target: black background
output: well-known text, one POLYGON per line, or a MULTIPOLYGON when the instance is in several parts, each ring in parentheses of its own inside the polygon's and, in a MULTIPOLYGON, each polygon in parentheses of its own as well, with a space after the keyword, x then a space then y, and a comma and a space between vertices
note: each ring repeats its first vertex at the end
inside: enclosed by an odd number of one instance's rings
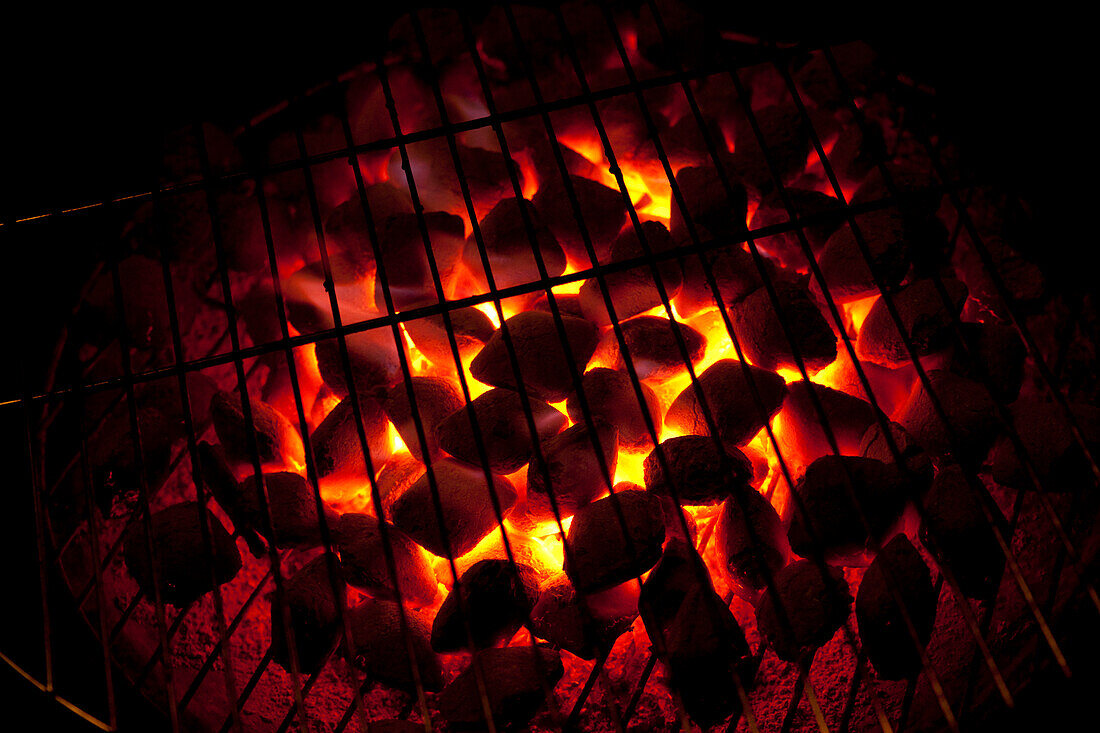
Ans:
MULTIPOLYGON (((199 119, 234 117, 247 110, 259 110, 372 55, 373 37, 387 23, 369 9, 353 12, 312 3, 293 9, 277 4, 229 9, 199 3, 72 11, 55 6, 7 23, 0 74, 0 216, 5 220, 100 199, 105 193, 144 190, 153 176, 147 163, 157 150, 162 131, 199 119)), ((933 4, 907 8, 894 4, 873 14, 842 17, 822 8, 805 17, 786 9, 781 19, 738 8, 731 25, 759 35, 794 40, 868 39, 900 68, 935 87, 947 120, 984 171, 1024 193, 1048 232, 1050 246, 1076 257, 1094 246, 1085 238, 1084 219, 1091 206, 1092 186, 1085 184, 1094 168, 1094 70, 1086 24, 1056 6, 1033 7, 1028 15, 1010 15, 1000 9, 981 15, 960 15, 956 7, 933 4)), ((8 344, 20 340, 21 325, 56 332, 53 325, 19 310, 26 291, 44 278, 79 277, 68 270, 63 253, 16 247, 10 231, 0 237, 3 253, 0 319, 8 344)), ((0 711, 26 710, 50 730, 86 729, 0 664, 0 711)), ((1048 724, 1071 712, 1075 701, 1089 706, 1078 684, 1035 685, 1038 702, 1003 722, 1006 729, 1033 722, 1038 709, 1048 724)), ((5 358, 0 373, 5 398, 21 378, 15 359, 5 358)), ((130 730, 150 729, 141 709, 130 721, 130 730)), ((34 599, 8 601, 28 607, 34 599)))

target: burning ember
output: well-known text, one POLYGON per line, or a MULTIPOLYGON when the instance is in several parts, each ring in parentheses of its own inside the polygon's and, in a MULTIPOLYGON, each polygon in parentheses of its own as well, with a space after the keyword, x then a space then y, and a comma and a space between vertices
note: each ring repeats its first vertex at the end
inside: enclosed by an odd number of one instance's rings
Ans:
MULTIPOLYGON (((1092 481, 1100 412, 1072 404, 1077 430, 1045 393, 1000 288, 1035 313, 1049 296, 1041 273, 1014 248, 1006 208, 959 209, 938 154, 907 128, 890 79, 865 44, 779 54, 779 63, 677 77, 681 64, 706 70, 752 43, 719 38, 703 19, 672 1, 617 15, 580 2, 559 11, 496 8, 475 24, 451 11, 425 12, 392 28, 394 56, 341 82, 346 104, 316 103, 259 121, 231 137, 208 125, 166 161, 182 182, 193 172, 217 179, 208 189, 188 188, 136 208, 125 234, 135 250, 89 293, 86 354, 112 317, 127 348, 85 360, 91 381, 189 362, 186 376, 144 379, 120 401, 88 400, 87 478, 97 509, 61 554, 77 593, 103 569, 104 619, 118 633, 117 657, 148 691, 198 728, 283 729, 296 715, 327 730, 515 729, 670 730, 682 724, 772 730, 954 720, 971 657, 989 663, 1009 641, 986 641, 970 599, 1003 604, 1012 623, 1041 610, 1029 596, 1044 564, 1019 568, 1018 491, 1063 492, 1092 481), (978 261, 986 243, 1002 274, 994 280, 978 261), (267 173, 227 177, 258 157, 267 173)), ((1000 673, 966 693, 979 701, 1013 689, 1000 673)), ((1027 536, 1048 546, 1061 540, 1045 525, 1027 536)))

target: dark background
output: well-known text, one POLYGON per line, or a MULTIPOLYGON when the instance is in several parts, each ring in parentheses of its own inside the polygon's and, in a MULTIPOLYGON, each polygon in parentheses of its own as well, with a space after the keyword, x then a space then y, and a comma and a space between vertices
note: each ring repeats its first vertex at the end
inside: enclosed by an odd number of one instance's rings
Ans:
MULTIPOLYGON (((0 218, 6 220, 101 199, 106 195, 147 189, 162 132, 197 119, 224 119, 263 109, 372 55, 373 36, 387 25, 375 15, 312 4, 293 11, 276 5, 229 10, 200 3, 159 8, 103 9, 71 11, 52 8, 9 24, 0 65, 0 218)), ((890 4, 889 14, 843 17, 818 11, 811 17, 771 18, 739 8, 733 26, 761 36, 795 40, 868 39, 899 68, 935 87, 945 119, 982 171, 1020 191, 1032 203, 1052 245, 1075 257, 1086 250, 1082 221, 1092 192, 1080 184, 1094 167, 1096 142, 1092 138, 1093 70, 1083 23, 1048 5, 1041 14, 960 16, 955 7, 925 4, 913 9, 890 4)), ((34 243, 27 247, 8 231, 0 233, 5 275, 0 316, 9 345, 26 337, 21 328, 56 334, 55 318, 72 304, 56 303, 28 315, 26 294, 52 280, 80 282, 79 259, 34 243)), ((8 716, 25 709, 49 730, 88 729, 0 663, 0 707, 8 716)), ((1020 712, 1002 721, 1003 728, 1022 727, 1041 718, 1048 725, 1089 701, 1081 693, 1089 679, 1069 685, 1039 681, 1020 712)), ((9 348, 0 368, 1 400, 10 396, 26 376, 9 348)), ((129 730, 151 730, 156 719, 131 696, 129 730)), ((7 540, 27 560, 33 540, 18 531, 7 540)), ((65 648, 79 653, 84 628, 77 624, 65 648)), ((8 600, 8 606, 34 610, 35 597, 8 600)), ((4 419, 4 437, 19 435, 19 423, 4 419)), ((18 624, 14 611, 0 611, 0 622, 18 624)), ((2 455, 19 458, 21 448, 9 442, 2 455)), ((82 649, 98 664, 94 646, 82 649)))

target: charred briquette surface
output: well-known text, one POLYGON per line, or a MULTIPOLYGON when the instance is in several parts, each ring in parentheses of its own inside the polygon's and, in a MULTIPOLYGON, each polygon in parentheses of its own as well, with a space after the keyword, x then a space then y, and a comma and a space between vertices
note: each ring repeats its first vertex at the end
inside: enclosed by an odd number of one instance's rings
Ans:
MULTIPOLYGON (((625 271, 605 274, 605 281, 617 319, 625 320, 661 304, 662 300, 649 262, 644 262, 625 271)), ((610 325, 611 321, 599 282, 590 278, 582 286, 579 293, 581 307, 586 319, 602 326, 610 325)), ((636 230, 632 227, 624 228, 610 248, 610 261, 617 262, 647 257, 636 230)), ((659 222, 649 221, 642 224, 643 234, 650 251, 653 255, 671 250, 674 245, 667 229, 659 222)), ((657 273, 669 298, 675 297, 681 286, 681 268, 674 260, 656 263, 657 273)))
MULTIPOLYGON (((871 266, 869 267, 850 225, 844 224, 828 239, 818 258, 818 264, 833 299, 838 303, 845 303, 879 293, 871 272, 876 273, 887 288, 894 288, 902 279, 910 266, 910 228, 900 211, 891 208, 855 215, 855 223, 871 257, 871 266)), ((816 296, 820 297, 820 285, 815 278, 810 286, 816 296)))
MULTIPOLYGON (((598 261, 606 261, 613 242, 626 220, 626 206, 620 192, 597 182, 576 176, 569 177, 579 204, 583 225, 588 234, 598 261)), ((588 263, 589 259, 581 230, 578 225, 567 189, 560 175, 548 177, 531 201, 568 257, 576 261, 588 263)))
POLYGON ((147 535, 144 521, 136 521, 128 531, 124 540, 123 557, 127 568, 147 598, 152 599, 156 588, 165 602, 181 608, 186 606, 213 589, 212 578, 220 585, 233 579, 243 565, 235 543, 220 521, 212 513, 195 502, 184 502, 152 514, 149 522, 151 533, 147 535), (202 512, 210 526, 210 548, 204 538, 202 527, 202 512), (147 549, 147 536, 151 536, 154 556, 151 562, 147 549), (156 586, 154 586, 154 561, 156 570, 156 586))
POLYGON ((475 648, 487 648, 508 641, 527 619, 538 597, 538 578, 535 570, 521 563, 513 563, 508 560, 490 559, 477 562, 461 575, 458 593, 452 590, 439 609, 433 623, 431 633, 431 647, 439 653, 455 652, 469 648, 470 641, 467 635, 465 619, 469 619, 469 626, 475 648), (466 611, 465 617, 461 607, 464 603, 466 611), (461 593, 462 603, 458 600, 461 593))
POLYGON ((432 605, 438 594, 436 578, 425 552, 403 532, 390 524, 385 528, 397 571, 397 583, 393 580, 385 556, 385 542, 379 520, 365 514, 349 513, 341 516, 335 525, 334 532, 347 582, 377 598, 389 600, 396 599, 398 590, 402 600, 413 607, 432 605))
MULTIPOLYGON (((427 229, 429 241, 439 274, 445 284, 459 259, 464 245, 464 223, 460 217, 444 212, 426 212, 420 217, 411 213, 392 216, 379 229, 380 248, 389 292, 395 308, 399 311, 437 302, 438 297, 425 247, 421 221, 427 229)), ((386 311, 385 293, 380 279, 376 279, 374 306, 380 311, 386 311)))
POLYGON ((204 484, 222 509, 233 522, 235 533, 243 538, 254 556, 261 557, 265 551, 265 547, 256 529, 250 525, 242 507, 240 486, 220 447, 201 440, 197 446, 197 458, 204 484))
POLYGON ((578 510, 566 538, 568 552, 565 557, 565 570, 579 592, 590 592, 608 588, 636 577, 650 568, 659 560, 665 535, 663 514, 659 497, 642 491, 626 491, 599 500, 578 510))
MULTIPOLYGON (((656 431, 660 433, 662 423, 660 402, 653 390, 644 383, 640 385, 644 400, 644 408, 640 405, 630 377, 626 372, 599 367, 586 372, 582 380, 582 387, 591 417, 601 419, 617 429, 619 450, 631 453, 645 452, 653 448, 653 439, 647 427, 643 409, 648 413, 656 431)), ((577 393, 572 393, 567 400, 567 411, 570 419, 576 424, 583 423, 585 418, 577 393)))
POLYGON ((477 653, 469 666, 445 687, 437 699, 441 717, 456 729, 483 729, 487 727, 474 666, 478 665, 483 676, 485 691, 494 722, 498 726, 514 726, 521 730, 546 703, 545 689, 554 687, 565 673, 559 652, 543 647, 524 646, 485 649, 477 653))
MULTIPOLYGON (((499 202, 479 223, 485 249, 496 287, 502 289, 538 280, 540 276, 532 247, 537 246, 549 277, 555 277, 565 272, 566 257, 556 238, 543 223, 531 201, 509 198, 499 202), (531 243, 522 212, 525 207, 534 230, 535 242, 531 243)), ((467 239, 461 258, 480 286, 487 287, 487 282, 476 240, 472 234, 467 239)))
POLYGON ((871 459, 853 456, 825 456, 812 462, 794 489, 803 507, 794 511, 788 533, 791 548, 802 557, 812 557, 817 553, 823 553, 827 561, 843 565, 852 562, 859 564, 869 539, 867 531, 860 517, 861 511, 876 538, 889 531, 902 514, 910 489, 910 484, 895 466, 871 459))
MULTIPOLYGON (((899 194, 898 206, 912 221, 916 222, 934 215, 939 207, 943 194, 935 177, 930 168, 918 162, 906 162, 890 161, 884 165, 894 188, 899 194)), ((855 205, 880 201, 893 196, 891 189, 884 178, 879 167, 874 167, 851 197, 850 204, 855 205)))
POLYGON ((772 105, 753 112, 760 132, 760 139, 747 119, 739 119, 735 128, 734 145, 738 156, 750 164, 752 168, 768 170, 768 161, 777 168, 780 178, 786 183, 803 172, 810 149, 810 127, 808 118, 802 114, 793 102, 772 105))
MULTIPOLYGON (((257 531, 280 548, 308 549, 322 544, 320 519, 317 513, 314 490, 305 478, 298 474, 289 472, 263 473, 263 478, 267 493, 267 509, 270 513, 275 537, 268 536, 266 514, 260 489, 253 474, 241 481, 237 506, 244 525, 257 531)), ((336 525, 337 515, 326 506, 324 518, 330 528, 336 525)))
MULTIPOLYGON (((339 402, 329 413, 313 433, 310 439, 312 444, 318 477, 364 477, 368 474, 355 422, 353 397, 349 396, 339 402)), ((358 398, 363 428, 372 465, 376 470, 387 461, 392 452, 392 445, 388 438, 386 414, 373 398, 361 394, 358 398)))
POLYGON ((808 372, 815 372, 833 362, 837 357, 836 335, 805 287, 792 283, 776 282, 774 289, 779 308, 775 308, 770 293, 763 287, 728 308, 732 323, 746 357, 756 366, 771 370, 781 368, 798 369, 795 354, 799 354, 808 372), (790 341, 784 327, 784 323, 790 331, 790 341))
MULTIPOLYGON (((508 318, 506 323, 519 365, 520 378, 529 395, 550 402, 564 400, 573 387, 569 358, 559 336, 554 317, 550 314, 538 311, 527 311, 508 318)), ((479 381, 493 386, 516 389, 517 382, 501 331, 497 331, 471 363, 470 372, 479 381)), ((562 315, 561 318, 572 359, 578 371, 582 372, 595 351, 599 338, 598 327, 584 320, 562 315)))
MULTIPOLYGON (((339 629, 339 614, 346 601, 346 588, 342 577, 333 578, 330 574, 328 555, 320 554, 283 582, 283 601, 287 609, 300 669, 307 673, 314 672, 324 661, 326 655, 335 642, 339 629)), ((273 660, 286 670, 291 670, 289 644, 285 633, 281 608, 277 594, 271 597, 271 649, 273 660)))
POLYGON ((850 103, 848 89, 859 96, 873 90, 889 79, 882 68, 877 53, 865 42, 857 41, 831 47, 830 51, 843 76, 838 78, 832 66, 822 52, 816 53, 795 72, 794 76, 800 90, 820 106, 830 108, 843 106, 850 103), (842 80, 847 89, 842 89, 842 80))
MULTIPOLYGON (((686 369, 678 344, 677 330, 682 338, 692 363, 696 363, 705 356, 706 340, 699 332, 687 325, 654 316, 640 316, 621 323, 621 332, 628 351, 627 355, 632 362, 639 378, 658 382, 666 380, 684 373, 686 369)), ((618 339, 613 331, 608 331, 601 338, 595 355, 600 363, 617 370, 625 369, 626 360, 620 350, 618 339)))
POLYGON ((419 733, 423 730, 424 726, 410 721, 400 720, 369 721, 367 728, 367 733, 419 733))
POLYGON ((844 190, 856 188, 877 165, 888 156, 881 126, 876 122, 867 121, 863 124, 853 122, 842 127, 832 148, 828 154, 828 161, 844 190))
MULTIPOLYGON (((416 695, 416 685, 405 634, 401 625, 401 609, 395 601, 369 599, 349 610, 348 619, 354 649, 353 664, 378 682, 416 695)), ((416 614, 406 611, 405 616, 409 643, 411 643, 420 681, 426 691, 436 692, 442 689, 443 681, 440 661, 430 646, 428 624, 416 614)))
MULTIPOLYGON (((985 235, 981 240, 1005 288, 1011 296, 1015 307, 1029 313, 1038 310, 1044 301, 1047 290, 1045 278, 1041 269, 1021 253, 1011 242, 996 234, 985 235)), ((954 262, 958 276, 966 282, 974 296, 1002 319, 1007 320, 1011 317, 983 259, 978 255, 975 246, 958 247, 955 253, 954 262)))
MULTIPOLYGON (((429 455, 436 456, 440 449, 436 428, 443 420, 462 408, 464 403, 456 386, 450 380, 436 377, 413 377, 411 381, 419 420, 422 424, 429 455)), ((390 393, 383 403, 385 413, 393 423, 409 451, 417 458, 423 460, 423 453, 405 384, 398 384, 390 393)))
POLYGON ((643 464, 645 483, 648 491, 657 495, 668 496, 686 506, 714 505, 721 502, 734 492, 747 489, 754 473, 751 463, 740 450, 732 447, 719 448, 712 437, 696 436, 679 436, 665 440, 647 456, 643 464), (667 474, 661 460, 662 454, 668 467, 667 474))
MULTIPOLYGON (((261 464, 304 465, 304 447, 298 431, 281 413, 258 399, 249 398, 254 436, 261 464)), ((216 433, 228 459, 237 462, 251 462, 253 455, 250 448, 245 419, 239 398, 236 394, 222 391, 215 394, 210 405, 211 416, 216 433)))
POLYGON ((943 412, 954 431, 958 444, 954 443, 923 383, 918 384, 901 411, 898 422, 920 445, 936 456, 953 455, 955 460, 965 464, 983 459, 1001 427, 992 397, 981 384, 946 371, 934 370, 927 373, 929 382, 943 412))
POLYGON ((583 421, 542 442, 541 449, 550 483, 548 487, 546 475, 533 464, 529 465, 527 477, 527 514, 535 520, 555 519, 554 508, 549 496, 552 491, 561 518, 571 516, 610 489, 602 471, 596 446, 598 444, 609 474, 613 478, 617 467, 618 449, 617 430, 612 424, 594 416, 595 435, 589 428, 587 422, 583 421))
POLYGON ((530 629, 534 635, 583 659, 595 659, 601 651, 607 651, 631 625, 637 614, 635 609, 618 609, 613 613, 602 613, 599 604, 580 599, 567 575, 559 573, 542 586, 537 600, 530 614, 530 629))
MULTIPOLYGON (((686 255, 682 262, 683 279, 681 289, 675 301, 678 314, 689 316, 719 304, 710 283, 708 273, 712 276, 723 306, 728 307, 740 301, 763 285, 759 269, 756 265, 751 254, 738 246, 730 246, 703 253, 705 264, 700 263, 698 255, 686 255)), ((765 275, 773 281, 779 277, 770 261, 764 259, 765 275)))
MULTIPOLYGON (((986 600, 995 597, 1003 570, 1005 559, 989 522, 960 467, 952 465, 940 469, 923 501, 924 514, 920 532, 921 541, 939 564, 951 570, 963 594, 970 598, 986 600)), ((997 507, 992 507, 995 521, 1003 528, 1006 524, 997 507)))
POLYGON ((1024 366, 1027 354, 1026 346, 1012 326, 994 321, 980 323, 964 323, 960 325, 967 349, 956 347, 950 363, 950 371, 987 385, 994 396, 1007 403, 1015 400, 1019 394, 1024 374, 1024 366))
POLYGON ((931 459, 922 447, 898 424, 893 422, 889 423, 890 433, 897 450, 897 456, 892 448, 885 433, 879 424, 876 422, 870 425, 860 441, 858 454, 864 457, 881 461, 888 464, 896 465, 899 454, 917 493, 922 493, 930 486, 934 476, 934 467, 931 459))
POLYGON ((119 329, 125 327, 131 346, 142 349, 167 345, 170 337, 168 306, 163 284, 163 270, 160 262, 140 254, 133 254, 119 261, 118 266, 123 312, 118 314, 116 294, 113 283, 113 275, 110 271, 98 278, 86 297, 86 303, 91 307, 88 316, 90 329, 106 330, 105 338, 115 338, 119 329))
POLYGON ((743 238, 747 230, 746 219, 747 197, 743 186, 733 184, 728 196, 720 176, 713 166, 684 168, 677 172, 675 178, 687 208, 686 216, 675 201, 671 207, 670 230, 672 238, 677 244, 685 244, 694 241, 685 219, 693 224, 696 236, 701 243, 716 240, 735 240, 743 238))
POLYGON ((755 609, 758 629, 779 658, 789 662, 796 662, 827 643, 848 617, 851 600, 848 585, 840 571, 830 567, 823 568, 809 560, 799 560, 785 567, 775 576, 773 589, 763 593, 755 609), (778 603, 787 620, 785 624, 773 596, 778 596, 778 603))
MULTIPOLYGON (((455 372, 454 356, 451 349, 446 322, 442 315, 430 315, 406 321, 404 327, 417 349, 435 366, 450 372, 455 372)), ((454 310, 449 313, 451 331, 454 335, 460 356, 464 359, 471 358, 491 337, 496 329, 493 323, 482 311, 475 307, 471 306, 454 310)))
MULTIPOLYGON (((786 193, 794 215, 800 219, 808 217, 824 217, 816 223, 799 226, 813 254, 818 255, 828 239, 843 223, 843 207, 837 199, 814 190, 788 189, 786 193)), ((797 228, 788 231, 758 238, 756 243, 761 252, 784 267, 802 271, 808 267, 797 228)), ((782 198, 775 194, 763 199, 750 221, 753 230, 779 225, 789 225, 792 219, 782 198)))
POLYGON ((825 421, 836 440, 843 455, 855 453, 863 436, 870 425, 876 422, 876 410, 870 403, 841 391, 803 380, 787 383, 788 395, 783 408, 783 415, 788 416, 797 428, 797 433, 793 439, 797 449, 807 462, 832 452, 831 445, 822 426, 822 419, 812 399, 815 394, 825 416, 825 421))
MULTIPOLYGON (((1044 490, 1053 492, 1076 491, 1090 486, 1092 481, 1090 465, 1083 448, 1073 435, 1069 421, 1059 405, 1023 398, 1011 406, 1013 425, 1044 490)), ((992 476, 998 483, 1020 490, 1029 490, 1035 487, 1013 442, 1007 434, 1003 434, 992 448, 988 461, 992 468, 992 476)), ((1095 456, 1100 454, 1100 410, 1086 405, 1071 405, 1071 412, 1090 452, 1095 456)))
MULTIPOLYGON (((530 461, 533 450, 533 443, 519 393, 505 389, 492 389, 479 396, 463 408, 441 421, 436 428, 438 443, 441 449, 452 456, 471 465, 480 466, 481 461, 470 416, 474 416, 486 452, 490 471, 499 474, 511 474, 530 461)), ((529 401, 539 440, 543 440, 559 433, 568 423, 567 417, 547 403, 532 397, 529 401)))
MULTIPOLYGON (((497 526, 497 520, 483 470, 447 460, 439 460, 432 465, 446 528, 439 527, 429 477, 426 473, 393 503, 391 514, 393 523, 423 547, 442 558, 448 556, 447 545, 444 541, 444 529, 454 558, 464 555, 497 526)), ((516 500, 516 493, 509 481, 501 476, 494 476, 492 491, 496 494, 502 512, 506 517, 516 500)))
POLYGON ((886 679, 905 679, 914 677, 921 669, 920 654, 904 618, 907 613, 921 645, 927 644, 935 621, 937 597, 927 566, 906 536, 900 533, 881 549, 861 580, 855 603, 855 611, 862 648, 869 658, 879 677, 886 679), (890 586, 900 595, 901 607, 895 602, 890 586))
POLYGON ((742 686, 749 686, 747 661, 750 651, 740 627, 727 606, 713 590, 705 565, 694 549, 682 541, 670 542, 660 562, 642 585, 639 606, 648 635, 654 643, 659 656, 669 669, 671 685, 679 694, 689 715, 704 728, 741 711, 735 676, 740 676, 742 686))
MULTIPOLYGON (((911 283, 891 296, 905 333, 919 358, 947 349, 953 339, 952 325, 967 298, 966 285, 952 278, 946 278, 941 281, 951 303, 950 311, 933 279, 922 279, 911 283)), ((901 333, 883 298, 879 298, 872 306, 860 329, 857 344, 857 352, 860 358, 889 368, 897 368, 911 363, 911 357, 901 333)))
POLYGON ((115 407, 99 427, 87 436, 88 461, 91 467, 97 505, 106 516, 115 500, 128 501, 136 497, 142 486, 143 477, 139 467, 143 462, 148 491, 155 492, 168 478, 173 443, 177 434, 160 411, 149 407, 137 408, 137 418, 140 440, 135 440, 132 430, 128 405, 122 403, 115 407), (137 462, 134 446, 140 446, 142 463, 137 462))
MULTIPOLYGON (((765 426, 765 417, 761 414, 753 397, 748 379, 755 385, 769 418, 779 412, 788 391, 782 377, 768 370, 726 359, 717 362, 698 376, 697 380, 723 443, 728 446, 739 446, 745 444, 765 426), (749 377, 744 373, 747 367, 749 377)), ((692 435, 709 435, 709 430, 694 384, 687 386, 677 397, 666 414, 665 424, 673 428, 692 435)))
MULTIPOLYGON (((330 254, 340 253, 357 265, 364 275, 374 268, 374 252, 361 199, 356 195, 334 208, 325 220, 324 229, 330 254)), ((365 190, 366 199, 376 231, 380 231, 390 217, 404 213, 413 213, 409 194, 386 182, 369 186, 365 190)))
MULTIPOLYGON (((578 318, 585 318, 584 313, 582 309, 579 294, 562 294, 554 293, 554 299, 560 313, 578 318)), ((543 292, 531 305, 531 309, 550 313, 551 311, 547 296, 543 292)))
MULTIPOLYGON (((376 388, 394 385, 402 378, 401 363, 397 345, 391 329, 382 327, 346 335, 346 341, 352 376, 356 391, 362 394, 368 394, 376 388)), ((316 356, 320 373, 326 385, 338 396, 345 397, 350 393, 337 339, 327 339, 316 343, 316 356)), ((405 345, 403 339, 399 347, 404 351, 405 345)))
POLYGON ((776 511, 765 497, 749 487, 726 500, 717 521, 714 538, 729 575, 741 589, 750 593, 764 589, 768 576, 765 569, 773 576, 783 567, 790 552, 786 529, 776 511))

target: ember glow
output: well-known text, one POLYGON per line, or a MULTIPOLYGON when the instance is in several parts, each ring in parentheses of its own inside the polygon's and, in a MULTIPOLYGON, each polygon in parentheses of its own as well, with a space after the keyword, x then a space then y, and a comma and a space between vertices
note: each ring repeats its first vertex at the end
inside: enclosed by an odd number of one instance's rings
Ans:
MULTIPOLYGON (((953 496, 949 464, 981 465, 988 450, 1006 450, 988 424, 993 398, 1035 400, 1023 378, 1026 352, 999 328, 1007 319, 973 292, 989 288, 946 235, 942 200, 902 208, 890 203, 877 166, 894 166, 903 184, 918 191, 933 175, 901 128, 874 53, 862 43, 837 49, 867 118, 856 122, 819 51, 787 61, 782 74, 770 64, 645 88, 640 95, 657 131, 653 140, 635 94, 600 94, 627 81, 624 63, 600 19, 576 12, 588 45, 578 57, 597 101, 564 105, 581 91, 551 12, 515 10, 529 41, 548 116, 514 114, 534 101, 501 9, 475 23, 475 49, 454 46, 459 22, 441 10, 423 30, 446 53, 438 75, 422 73, 411 31, 395 27, 404 49, 383 68, 361 69, 343 85, 355 159, 325 155, 349 144, 327 108, 310 121, 303 144, 325 162, 272 175, 262 183, 267 210, 262 227, 257 198, 230 199, 226 243, 242 349, 251 349, 245 383, 254 424, 246 426, 233 365, 212 367, 196 441, 215 519, 226 528, 225 605, 247 616, 233 652, 236 665, 270 664, 257 688, 264 703, 241 713, 266 730, 297 676, 327 666, 306 701, 329 728, 339 721, 365 678, 367 715, 379 720, 401 715, 457 728, 478 722, 467 685, 473 649, 520 650, 535 644, 549 655, 535 682, 520 662, 500 663, 496 686, 519 691, 494 714, 500 727, 549 731, 573 703, 583 730, 671 730, 683 723, 806 730, 826 716, 862 729, 908 705, 902 680, 918 673, 876 557, 885 552, 907 576, 919 644, 928 644, 938 609, 928 567, 958 561, 925 547, 913 496, 953 496), (903 342, 951 395, 968 443, 962 457, 928 416, 930 402, 903 342), (270 550, 282 554, 296 645, 292 656, 255 583, 266 582, 270 550), (342 628, 323 606, 345 582, 354 655, 335 643, 342 628), (842 206, 853 200, 872 205, 856 219, 876 259, 872 275, 855 242, 842 206), (995 368, 963 356, 950 327, 960 319, 995 368), (254 471, 249 450, 261 451, 267 499, 242 494, 254 471), (343 577, 317 580, 326 537, 343 577), (810 706, 788 704, 802 660, 810 706), (876 277, 894 297, 905 334, 887 317, 876 277), (875 686, 854 705, 843 698, 870 670, 875 686), (784 612, 818 626, 805 632, 780 628, 784 612), (458 127, 453 140, 420 133, 443 126, 444 113, 458 127), (946 280, 947 304, 927 296, 932 276, 946 280), (544 710, 543 682, 561 698, 562 711, 544 710), (612 719, 637 689, 629 727, 612 719), (410 675, 405 650, 415 649, 425 667, 410 675), (335 294, 345 332, 339 340, 329 294, 335 294), (505 115, 502 125, 477 124, 492 108, 505 115), (883 617, 860 617, 860 595, 883 617), (294 347, 280 360, 285 327, 294 347), (846 489, 869 508, 850 507, 846 489)), ((612 17, 633 75, 647 81, 670 71, 651 10, 612 17)), ((221 309, 188 321, 187 350, 225 330, 221 309)), ((199 498, 190 471, 162 479, 165 506, 199 498)), ((988 600, 999 566, 974 569, 963 596, 988 600)), ((711 34, 686 7, 657 2, 679 14, 673 29, 695 39, 711 34)), ((983 522, 959 546, 993 566, 1003 558, 986 546, 983 522)), ((146 594, 153 583, 128 548, 124 586, 146 594)), ((259 141, 273 159, 298 145, 290 130, 259 141)), ((188 644, 209 652, 209 633, 183 625, 188 644)), ((180 604, 207 603, 209 578, 187 580, 202 592, 180 604)))

